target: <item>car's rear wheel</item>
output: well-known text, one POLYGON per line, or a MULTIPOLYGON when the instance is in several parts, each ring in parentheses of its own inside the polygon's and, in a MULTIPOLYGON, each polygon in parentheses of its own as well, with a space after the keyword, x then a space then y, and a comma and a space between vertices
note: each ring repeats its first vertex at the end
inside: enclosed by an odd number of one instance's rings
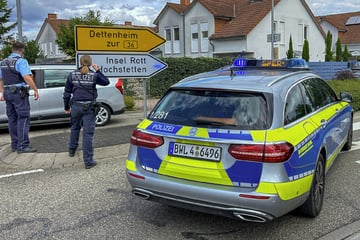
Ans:
POLYGON ((322 154, 320 154, 316 165, 315 172, 313 178, 312 184, 308 198, 304 204, 299 209, 302 214, 309 217, 316 217, 320 212, 322 208, 324 196, 325 184, 325 169, 324 158, 322 154))
POLYGON ((351 149, 352 145, 353 131, 353 118, 351 118, 349 130, 347 137, 347 141, 343 147, 342 149, 343 151, 347 151, 351 149))
POLYGON ((96 126, 103 126, 107 124, 110 120, 111 116, 111 112, 109 108, 105 105, 101 104, 100 109, 97 114, 96 117, 96 126))

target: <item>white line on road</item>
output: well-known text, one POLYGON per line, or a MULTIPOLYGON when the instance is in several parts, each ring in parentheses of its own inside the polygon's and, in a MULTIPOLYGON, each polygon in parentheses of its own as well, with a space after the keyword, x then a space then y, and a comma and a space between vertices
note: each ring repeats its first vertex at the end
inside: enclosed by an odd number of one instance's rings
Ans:
POLYGON ((34 173, 40 172, 44 172, 44 170, 42 169, 37 169, 33 170, 20 172, 9 174, 4 175, 0 175, 0 179, 2 178, 6 178, 14 176, 29 174, 34 173))
POLYGON ((357 123, 353 123, 353 130, 359 130, 360 128, 360 122, 355 122, 357 123))

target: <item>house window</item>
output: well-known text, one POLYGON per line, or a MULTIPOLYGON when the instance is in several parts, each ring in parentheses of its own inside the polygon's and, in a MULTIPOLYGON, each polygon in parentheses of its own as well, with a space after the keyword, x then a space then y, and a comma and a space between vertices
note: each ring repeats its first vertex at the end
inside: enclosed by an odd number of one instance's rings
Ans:
POLYGON ((306 25, 304 25, 304 40, 307 39, 308 39, 308 26, 306 25))
POLYGON ((165 54, 169 54, 180 53, 180 32, 179 27, 176 27, 172 28, 167 28, 164 33, 166 42, 165 43, 165 54))
POLYGON ((164 34, 166 42, 165 43, 165 54, 171 54, 172 52, 171 34, 171 30, 172 29, 169 28, 165 29, 165 30, 164 34))
POLYGON ((279 25, 280 42, 280 44, 285 44, 285 22, 280 22, 279 25))
POLYGON ((201 52, 207 52, 209 51, 209 47, 208 30, 208 23, 200 23, 201 40, 200 45, 201 43, 201 52))
POLYGON ((198 24, 196 23, 192 24, 191 25, 191 52, 194 53, 198 53, 199 51, 199 35, 198 24))
POLYGON ((173 40, 174 38, 173 43, 173 53, 180 53, 180 32, 178 27, 175 27, 173 30, 173 36, 174 34, 173 40))
POLYGON ((208 28, 208 24, 207 22, 205 23, 195 23, 191 24, 191 52, 193 53, 204 52, 208 52, 209 50, 209 42, 208 35, 209 37, 208 28))

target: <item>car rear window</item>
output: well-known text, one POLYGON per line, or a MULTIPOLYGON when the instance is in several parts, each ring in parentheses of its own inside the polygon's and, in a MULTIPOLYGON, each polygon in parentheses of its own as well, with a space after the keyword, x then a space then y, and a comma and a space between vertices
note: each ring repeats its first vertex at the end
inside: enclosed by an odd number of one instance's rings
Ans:
POLYGON ((233 128, 247 130, 257 130, 266 129, 267 124, 266 115, 266 101, 263 95, 259 93, 249 93, 209 90, 185 90, 175 89, 168 92, 161 100, 148 116, 149 120, 173 124, 200 127, 233 128))

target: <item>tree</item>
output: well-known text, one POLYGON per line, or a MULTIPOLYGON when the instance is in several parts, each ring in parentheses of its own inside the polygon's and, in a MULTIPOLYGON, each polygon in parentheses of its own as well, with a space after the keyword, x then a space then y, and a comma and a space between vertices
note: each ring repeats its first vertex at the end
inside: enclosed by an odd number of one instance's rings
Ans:
POLYGON ((32 41, 27 42, 25 46, 25 50, 24 59, 25 57, 30 64, 32 64, 36 62, 34 61, 38 58, 42 58, 44 57, 42 52, 40 48, 36 42, 35 40, 30 40, 32 41))
POLYGON ((351 55, 348 50, 348 49, 347 45, 345 45, 343 53, 343 61, 347 62, 348 60, 349 62, 349 58, 351 55))
POLYGON ((290 34, 289 47, 289 48, 286 54, 287 55, 287 59, 290 59, 294 57, 293 46, 292 41, 292 37, 290 34))
POLYGON ((96 11, 90 10, 89 11, 84 17, 77 17, 70 19, 68 26, 62 25, 59 26, 60 30, 57 37, 56 42, 58 45, 60 50, 67 54, 68 56, 75 57, 76 52, 75 50, 75 46, 74 29, 76 25, 98 25, 109 26, 113 25, 113 21, 112 21, 107 18, 105 18, 104 22, 101 22, 101 16, 100 11, 94 12, 96 11))
POLYGON ((336 55, 335 57, 336 61, 342 61, 342 53, 341 42, 340 38, 338 38, 336 44, 336 55))
MULTIPOLYGON (((43 58, 43 54, 41 51, 41 50, 35 41, 36 40, 32 40, 28 42, 25 42, 25 51, 24 56, 30 64, 35 63, 35 60, 38 58, 43 58)), ((2 49, 0 58, 5 58, 9 56, 11 54, 12 50, 12 45, 10 44, 6 44, 2 49)))
MULTIPOLYGON (((0 36, 4 36, 6 34, 18 24, 16 23, 11 24, 8 26, 4 26, 7 25, 8 25, 11 12, 12 12, 12 8, 7 8, 7 0, 0 0, 0 36)), ((5 43, 9 43, 6 40, 2 39, 1 38, 1 42, 5 43)))
POLYGON ((327 33, 326 40, 325 45, 326 43, 325 56, 325 61, 327 62, 332 60, 333 54, 332 49, 331 51, 332 41, 332 35, 329 30, 327 33))
POLYGON ((305 39, 304 42, 302 52, 302 58, 306 61, 308 62, 310 57, 309 52, 309 43, 307 39, 305 39))

